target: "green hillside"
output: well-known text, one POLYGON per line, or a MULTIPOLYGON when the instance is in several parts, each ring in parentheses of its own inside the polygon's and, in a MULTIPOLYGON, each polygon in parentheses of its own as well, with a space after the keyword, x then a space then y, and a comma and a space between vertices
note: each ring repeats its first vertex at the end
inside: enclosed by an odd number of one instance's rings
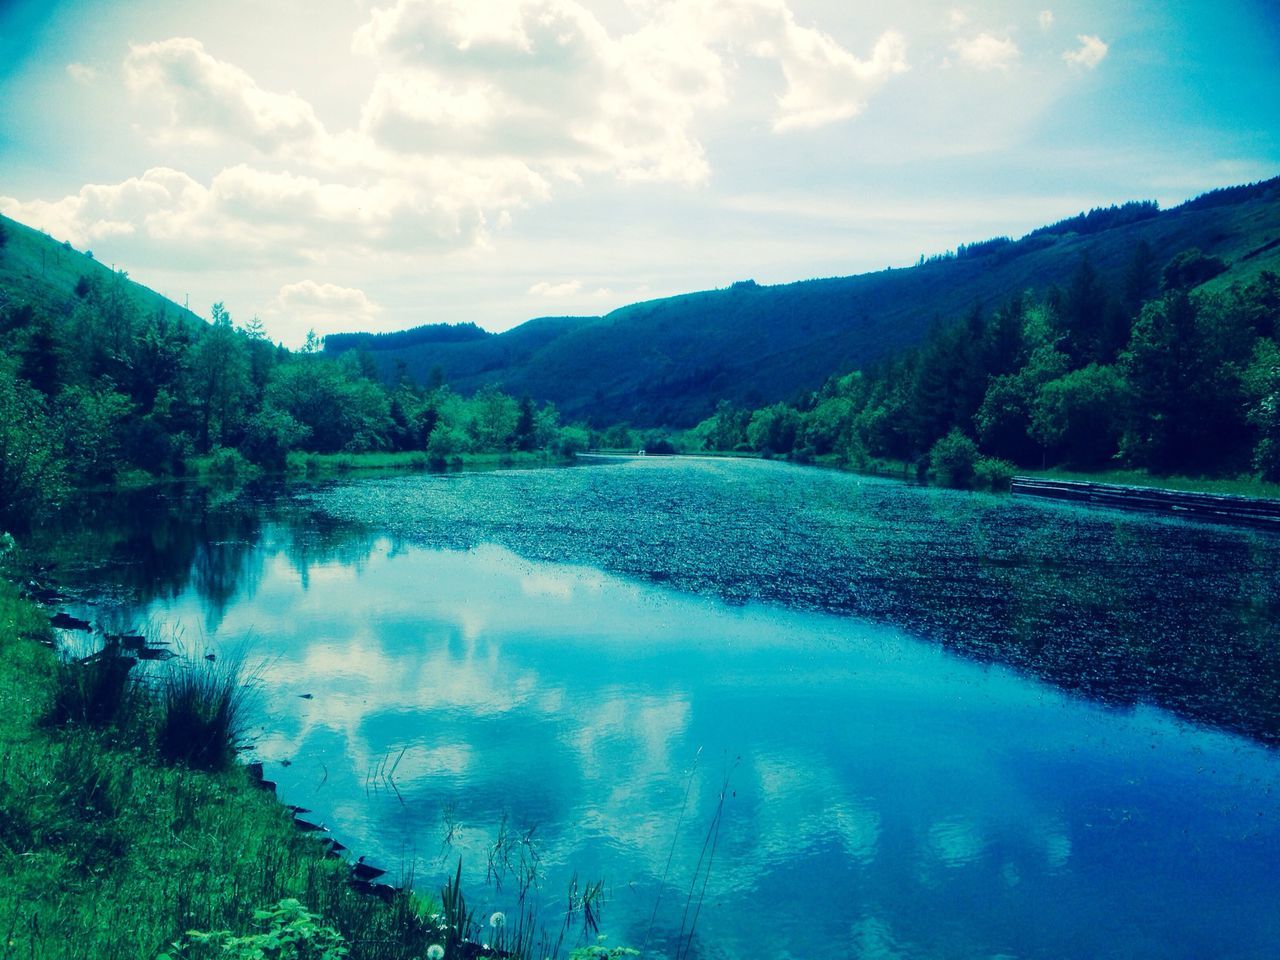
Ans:
POLYGON ((46 234, 4 216, 0 216, 5 238, 4 253, 0 263, 0 307, 17 298, 34 301, 41 307, 59 312, 68 312, 82 299, 87 284, 94 283, 102 289, 115 288, 129 300, 135 312, 143 317, 162 312, 172 319, 195 323, 205 322, 198 315, 152 290, 129 279, 124 272, 116 271, 94 259, 92 253, 75 250, 69 242, 60 242, 46 234))
MULTIPOLYGON (((401 380, 385 385, 363 351, 352 351, 334 360, 308 348, 297 354, 270 342, 256 317, 238 327, 221 303, 213 304, 209 323, 68 245, 8 219, 0 221, 0 530, 21 533, 73 502, 77 488, 145 483, 195 472, 235 480, 261 471, 351 469, 354 455, 372 454, 371 464, 443 468, 475 456, 532 461, 566 458, 589 443, 587 430, 561 422, 555 409, 486 389, 466 399, 441 382, 425 388, 401 380)), ((486 332, 465 326, 417 331, 408 341, 488 339, 486 332)))
POLYGON ((1280 269, 1280 180, 1216 191, 1171 210, 1158 213, 1153 204, 1130 204, 1075 217, 1038 230, 1015 242, 1001 237, 904 269, 770 286, 744 281, 730 287, 630 305, 598 318, 536 319, 502 334, 456 342, 431 342, 381 349, 378 341, 364 341, 386 377, 401 366, 422 382, 440 376, 466 394, 486 386, 555 403, 569 418, 589 417, 597 426, 625 420, 637 425, 690 426, 711 414, 718 399, 753 408, 818 388, 831 373, 864 367, 922 339, 934 324, 964 315, 977 303, 990 311, 1018 291, 1042 293, 1052 285, 1067 285, 1085 257, 1105 280, 1117 288, 1142 242, 1158 267, 1190 247, 1224 260, 1229 269, 1210 283, 1212 287, 1252 280, 1264 270, 1280 269))

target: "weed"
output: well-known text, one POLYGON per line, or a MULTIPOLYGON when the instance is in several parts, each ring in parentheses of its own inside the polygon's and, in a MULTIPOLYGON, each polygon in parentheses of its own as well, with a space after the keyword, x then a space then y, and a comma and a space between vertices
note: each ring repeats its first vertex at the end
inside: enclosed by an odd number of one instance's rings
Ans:
POLYGON ((228 769, 243 744, 247 723, 246 700, 254 678, 243 676, 243 658, 234 655, 213 661, 178 659, 160 679, 157 691, 158 724, 156 746, 161 759, 170 764, 181 764, 189 768, 214 771, 228 769))
POLYGON ((116 727, 135 715, 135 686, 130 672, 137 662, 131 658, 102 653, 84 661, 63 658, 58 661, 54 676, 54 692, 43 721, 52 727, 79 724, 98 729, 116 727))
POLYGON ((298 900, 287 897, 270 909, 255 911, 254 920, 261 929, 258 933, 237 936, 226 930, 206 932, 190 930, 184 939, 174 944, 174 954, 161 954, 156 960, 173 960, 177 958, 220 957, 226 960, 264 960, 269 957, 284 960, 341 960, 350 954, 344 938, 333 928, 322 924, 318 916, 308 912, 298 900))

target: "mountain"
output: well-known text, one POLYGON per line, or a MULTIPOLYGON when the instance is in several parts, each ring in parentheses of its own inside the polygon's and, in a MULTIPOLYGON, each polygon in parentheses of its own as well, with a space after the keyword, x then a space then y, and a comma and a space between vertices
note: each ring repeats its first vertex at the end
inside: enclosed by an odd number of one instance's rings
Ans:
POLYGON ((817 388, 830 374, 861 368, 921 340, 935 322, 954 319, 978 304, 989 311, 1017 292, 1067 285, 1085 257, 1108 282, 1118 288, 1140 244, 1146 243, 1156 269, 1191 247, 1224 261, 1229 269, 1209 282, 1212 287, 1247 281, 1265 269, 1280 270, 1280 177, 1268 181, 1214 191, 1166 212, 1147 202, 1095 210, 1039 229, 1016 241, 998 237, 907 268, 764 287, 748 280, 721 289, 632 304, 600 317, 550 317, 531 320, 504 333, 448 339, 435 332, 412 342, 413 334, 329 338, 326 349, 336 354, 358 345, 369 352, 386 378, 402 368, 421 382, 440 376, 465 394, 490 384, 508 393, 554 402, 568 419, 586 418, 598 426, 624 420, 638 426, 689 426, 710 414, 719 398, 752 408, 817 388))

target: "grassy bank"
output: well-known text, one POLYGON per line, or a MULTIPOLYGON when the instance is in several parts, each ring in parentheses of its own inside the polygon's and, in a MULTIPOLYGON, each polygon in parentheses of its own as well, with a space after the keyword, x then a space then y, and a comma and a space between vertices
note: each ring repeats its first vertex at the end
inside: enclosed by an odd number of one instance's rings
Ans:
MULTIPOLYGON (((223 742, 211 752, 193 752, 184 746, 200 738, 185 709, 209 719, 229 676, 202 661, 187 669, 195 684, 133 683, 103 661, 87 666, 57 658, 48 616, 0 580, 0 899, 0 957, 30 960, 230 957, 365 958, 379 960, 490 955, 463 938, 475 929, 456 884, 447 885, 439 900, 385 887, 377 897, 353 888, 350 863, 327 854, 327 844, 297 829, 291 814, 234 759, 234 731, 222 730, 223 742), (295 954, 279 947, 292 937, 301 945, 295 954)), ((541 956, 542 945, 512 929, 505 945, 523 956, 541 956)))
POLYGON ((1053 469, 1018 471, 1022 475, 1047 479, 1066 480, 1134 486, 1155 487, 1190 492, 1236 495, 1261 498, 1280 499, 1280 483, 1266 482, 1251 474, 1238 477, 1216 478, 1156 475, 1143 470, 1125 469, 1091 472, 1082 472, 1053 469))
MULTIPOLYGON (((1280 483, 1262 481, 1257 475, 1245 475, 1234 477, 1204 477, 1159 475, 1140 469, 1117 469, 1088 472, 1059 469, 1030 469, 1016 468, 1017 475, 1049 479, 1159 488, 1190 492, 1234 495, 1259 498, 1280 499, 1280 483)), ((842 462, 835 454, 813 459, 815 465, 866 475, 903 479, 916 482, 916 465, 897 460, 881 459, 871 461, 864 465, 855 465, 842 462)))
MULTIPOLYGON (((472 452, 453 455, 443 461, 433 461, 422 451, 317 454, 295 451, 288 454, 284 474, 295 477, 328 477, 356 473, 409 472, 423 471, 442 472, 458 470, 553 466, 572 462, 541 451, 472 452)), ((216 479, 230 475, 247 478, 270 473, 248 462, 233 451, 218 451, 213 454, 189 458, 186 462, 187 476, 198 479, 216 479)))

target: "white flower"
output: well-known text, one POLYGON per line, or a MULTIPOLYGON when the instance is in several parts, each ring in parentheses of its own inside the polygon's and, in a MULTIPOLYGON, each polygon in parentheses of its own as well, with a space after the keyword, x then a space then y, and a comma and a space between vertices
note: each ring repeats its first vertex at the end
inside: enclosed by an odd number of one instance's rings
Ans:
POLYGON ((494 912, 489 919, 489 925, 494 928, 501 928, 505 923, 506 918, 503 912, 494 912))

